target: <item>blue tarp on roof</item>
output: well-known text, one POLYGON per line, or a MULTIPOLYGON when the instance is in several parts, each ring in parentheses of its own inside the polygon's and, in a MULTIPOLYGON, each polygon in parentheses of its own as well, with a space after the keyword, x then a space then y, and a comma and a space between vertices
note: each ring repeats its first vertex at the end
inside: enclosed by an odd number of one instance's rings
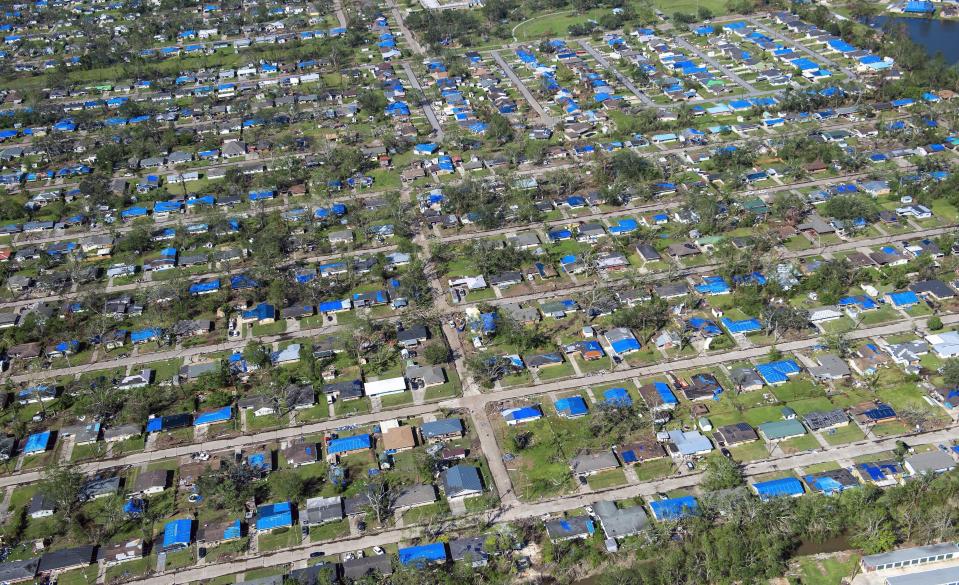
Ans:
POLYGON ((803 495, 804 490, 801 482, 795 478, 788 477, 756 483, 752 485, 763 502, 776 497, 803 495))
POLYGON ((352 436, 333 439, 328 443, 328 454, 332 455, 340 453, 371 448, 371 436, 366 434, 352 436))
POLYGON ((192 284, 189 288, 189 293, 192 295, 198 295, 207 292, 211 292, 219 290, 220 286, 219 278, 207 281, 199 282, 192 284))
POLYGON ((168 522, 164 527, 163 547, 164 551, 173 548, 183 548, 192 544, 192 525, 193 521, 190 519, 181 519, 168 522))
POLYGON ((698 509, 698 503, 692 495, 662 500, 657 500, 650 502, 650 507, 654 516, 658 520, 677 520, 697 513, 698 509))
POLYGON ((23 454, 30 454, 47 451, 50 440, 51 434, 48 430, 40 433, 36 433, 29 436, 23 448, 23 454))
POLYGON ((898 307, 909 306, 914 305, 919 303, 919 299, 916 293, 912 291, 904 291, 900 292, 887 293, 892 304, 898 307))
POLYGON ((559 414, 567 418, 573 418, 582 416, 588 413, 588 409, 584 399, 580 396, 572 396, 570 397, 557 399, 555 402, 555 408, 559 414))
POLYGON ((738 320, 734 320, 724 317, 721 320, 722 325, 731 333, 735 334, 740 333, 747 333, 760 331, 762 328, 761 324, 757 319, 753 318, 738 320))
POLYGON ((213 410, 202 412, 197 415, 194 420, 194 426, 198 426, 223 422, 231 420, 233 415, 232 408, 231 406, 227 406, 213 410))
POLYGON ((803 479, 813 488, 820 491, 826 495, 831 495, 835 493, 838 493, 855 486, 846 486, 828 475, 822 475, 817 477, 812 475, 806 475, 803 479))
POLYGON ((503 412, 503 416, 505 420, 519 422, 529 420, 535 420, 541 418, 542 414, 538 406, 530 406, 521 408, 509 409, 503 412))
POLYGON ((443 542, 429 544, 402 548, 398 550, 399 562, 403 565, 421 566, 427 564, 437 562, 444 562, 448 559, 445 545, 443 542))
POLYGON ((708 276, 703 278, 703 283, 694 286, 696 291, 702 294, 713 295, 727 293, 730 291, 729 285, 722 276, 708 276))
POLYGON ((135 343, 147 341, 154 339, 160 336, 161 330, 157 328, 148 328, 136 331, 131 333, 131 341, 135 343))
POLYGON ((252 278, 244 274, 231 276, 230 287, 235 290, 239 289, 254 288, 258 286, 258 283, 252 278))
POLYGON ((783 360, 756 365, 756 369, 759 374, 767 384, 772 384, 783 383, 788 381, 790 375, 798 374, 801 370, 797 363, 791 360, 783 360))
POLYGON ((666 404, 675 405, 679 403, 679 402, 667 383, 663 382, 654 382, 653 385, 660 397, 663 403, 666 404))
POLYGON ((292 512, 292 505, 288 502, 279 502, 264 505, 257 508, 257 516, 255 520, 255 527, 257 531, 270 530, 282 527, 287 527, 293 525, 292 512))
POLYGON ((612 388, 603 392, 604 402, 610 405, 620 407, 627 407, 632 405, 632 399, 631 397, 625 388, 612 388))

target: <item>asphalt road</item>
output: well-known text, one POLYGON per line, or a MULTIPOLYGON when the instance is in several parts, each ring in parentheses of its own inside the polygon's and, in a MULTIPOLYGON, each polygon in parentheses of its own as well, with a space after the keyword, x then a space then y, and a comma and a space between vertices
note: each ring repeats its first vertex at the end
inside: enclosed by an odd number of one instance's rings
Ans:
POLYGON ((542 122, 551 127, 557 123, 559 119, 554 117, 549 114, 532 93, 526 85, 517 75, 515 71, 509 63, 501 56, 499 52, 495 50, 491 52, 492 57, 514 85, 520 92, 526 101, 530 106, 539 116, 542 122))

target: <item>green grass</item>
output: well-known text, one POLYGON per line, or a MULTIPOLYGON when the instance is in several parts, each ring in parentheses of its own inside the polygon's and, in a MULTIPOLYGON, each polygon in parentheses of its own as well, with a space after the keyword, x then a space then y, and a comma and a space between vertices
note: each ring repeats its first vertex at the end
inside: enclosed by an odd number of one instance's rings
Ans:
POLYGON ((432 387, 427 389, 425 395, 425 400, 428 401, 438 400, 455 397, 459 392, 458 384, 450 380, 442 385, 432 387))
POLYGON ((184 550, 168 553, 167 552, 165 568, 166 571, 187 567, 193 565, 195 562, 193 549, 186 549, 184 550))
POLYGON ((273 414, 254 416, 253 412, 249 411, 244 413, 249 430, 259 430, 283 427, 287 426, 288 422, 288 417, 281 418, 279 415, 273 414))
POLYGON ((263 552, 272 551, 287 548, 300 543, 300 532, 299 527, 293 527, 291 528, 279 528, 269 533, 260 534, 257 536, 258 540, 258 551, 263 552))
POLYGON ((802 557, 796 560, 799 567, 799 584, 804 585, 838 585, 843 582, 843 579, 852 575, 860 557, 856 554, 852 554, 847 558, 830 557, 822 559, 814 557, 802 557))
POLYGON ((595 490, 600 490, 623 485, 627 483, 627 479, 624 470, 620 468, 599 473, 588 477, 587 480, 590 487, 595 490))
POLYGON ((845 427, 841 427, 820 432, 824 439, 831 445, 838 445, 862 440, 865 436, 858 426, 852 423, 848 423, 845 427))
POLYGON ((348 416, 358 414, 364 414, 370 412, 371 406, 369 397, 364 397, 359 399, 335 403, 335 414, 337 417, 348 416))
POLYGON ((810 434, 807 434, 800 437, 796 437, 780 442, 779 446, 785 454, 790 454, 815 449, 819 447, 819 443, 814 436, 810 434))
POLYGON ((413 396, 411 392, 404 392, 385 396, 381 400, 382 408, 393 408, 413 403, 413 396))
POLYGON ((733 459, 739 462, 748 462, 767 458, 769 453, 765 443, 762 440, 758 440, 728 448, 732 455, 733 459))
POLYGON ((105 443, 99 442, 91 444, 76 445, 71 454, 71 461, 75 462, 78 461, 102 457, 105 453, 107 447, 105 443))
POLYGON ((254 336, 263 336, 278 335, 284 333, 286 330, 286 320, 282 320, 267 324, 261 325, 259 324, 253 325, 252 330, 254 336))
POLYGON ((839 469, 840 465, 834 461, 827 461, 803 467, 804 473, 813 474, 839 469))
POLYGON ((450 511, 449 507, 446 501, 439 501, 426 505, 420 506, 404 511, 402 515, 404 522, 408 525, 426 522, 434 518, 447 516, 450 511))
POLYGON ((60 574, 56 583, 63 585, 86 585, 96 583, 97 579, 98 569, 97 565, 92 565, 86 568, 73 570, 60 574))
POLYGON ((635 466, 635 471, 638 479, 642 482, 663 478, 673 473, 674 469, 672 461, 668 458, 661 459, 645 462, 635 466))
POLYGON ((249 544, 249 536, 239 539, 221 544, 208 550, 205 558, 208 563, 218 562, 224 557, 238 554, 246 550, 249 544))
POLYGON ((325 396, 320 396, 317 404, 310 408, 297 411, 295 415, 298 422, 309 422, 324 419, 329 417, 329 406, 326 400, 325 396))
POLYGON ((109 585, 117 581, 140 577, 144 576, 155 567, 155 557, 147 557, 130 561, 114 566, 107 568, 105 574, 105 581, 109 585))
POLYGON ((113 455, 117 455, 124 454, 136 451, 142 451, 145 447, 145 438, 141 436, 137 437, 134 437, 118 442, 113 445, 112 452, 113 455))
POLYGON ((316 526, 309 527, 309 537, 311 542, 315 542, 333 540, 350 534, 349 522, 346 518, 335 522, 331 522, 316 526))

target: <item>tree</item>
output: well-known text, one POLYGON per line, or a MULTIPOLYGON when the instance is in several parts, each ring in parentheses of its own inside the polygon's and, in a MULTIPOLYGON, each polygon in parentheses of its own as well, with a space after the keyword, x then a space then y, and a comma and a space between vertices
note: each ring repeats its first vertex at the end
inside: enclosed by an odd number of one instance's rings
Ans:
POLYGON ((270 486, 271 494, 276 499, 293 502, 299 501, 304 496, 305 492, 306 484, 304 480, 295 470, 285 469, 273 473, 270 479, 270 486))
POLYGON ((777 339, 782 335, 790 331, 802 332, 806 330, 810 324, 808 311, 787 305, 768 305, 761 311, 761 316, 766 335, 773 334, 777 339))
POLYGON ((428 346, 427 347, 424 352, 424 356, 428 363, 435 365, 443 364, 448 362, 450 352, 445 343, 439 342, 441 343, 434 343, 428 346))
POLYGON ((944 380, 946 384, 952 387, 956 387, 959 386, 959 359, 954 358, 946 360, 941 369, 944 380))
POLYGON ((66 466, 56 466, 45 471, 39 485, 39 491, 52 502, 57 512, 69 523, 74 521, 74 513, 80 502, 80 493, 85 480, 83 475, 76 467, 66 466))
POLYGON ((392 513, 397 493, 387 478, 384 475, 380 474, 373 477, 367 484, 363 494, 368 511, 374 516, 378 524, 382 526, 384 522, 392 513))
POLYGON ((247 501, 252 499, 254 495, 254 483, 257 478, 257 473, 251 467, 229 460, 225 460, 219 469, 209 469, 200 476, 197 481, 198 492, 203 495, 214 509, 225 509, 237 512, 244 510, 247 501))
POLYGON ((942 319, 937 315, 932 315, 927 321, 927 327, 932 331, 937 331, 942 329, 944 325, 942 319))
POLYGON ((731 459, 727 457, 718 457, 714 456, 707 459, 706 464, 706 470, 701 485, 706 490, 712 491, 737 487, 744 484, 743 474, 741 468, 731 459))

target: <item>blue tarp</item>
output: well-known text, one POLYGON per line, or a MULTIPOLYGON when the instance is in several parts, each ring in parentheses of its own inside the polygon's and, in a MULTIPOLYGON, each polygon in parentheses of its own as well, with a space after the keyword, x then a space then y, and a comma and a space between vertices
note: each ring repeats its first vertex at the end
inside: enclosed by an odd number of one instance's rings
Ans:
POLYGON ((430 563, 439 562, 444 562, 448 559, 446 548, 444 543, 439 542, 430 544, 402 548, 398 550, 399 562, 403 565, 423 566, 430 563))
POLYGON ((791 360, 783 360, 756 365, 756 369, 759 374, 767 384, 772 384, 783 383, 788 381, 790 375, 798 374, 801 370, 798 364, 795 361, 791 360))
POLYGON ((612 388, 603 392, 604 402, 612 406, 623 407, 632 405, 632 399, 631 397, 625 388, 612 388))
POLYGON ((293 524, 292 513, 292 505, 288 502, 279 502, 261 506, 257 508, 257 516, 255 520, 255 527, 257 531, 270 530, 277 528, 290 526, 293 524))
POLYGON ((164 528, 163 547, 164 550, 183 548, 189 546, 192 542, 192 529, 193 521, 190 519, 179 519, 167 523, 164 528))
POLYGON ((48 430, 40 433, 36 433, 29 436, 23 448, 23 454, 29 454, 43 452, 47 450, 50 440, 51 433, 48 430))
POLYGON ((679 402, 667 383, 663 382, 654 382, 653 385, 660 397, 663 403, 669 405, 677 405, 679 402))
POLYGON ((655 500, 650 503, 650 507, 654 516, 657 520, 677 520, 687 516, 696 514, 698 510, 698 503, 692 495, 662 500, 655 500))
POLYGON ((572 396, 570 397, 557 399, 555 402, 555 408, 559 414, 567 418, 573 418, 582 416, 588 413, 588 409, 585 400, 580 396, 572 396))
POLYGON ((801 482, 795 478, 788 477, 756 483, 752 485, 763 502, 776 497, 803 495, 804 490, 801 482))
POLYGON ((912 291, 904 291, 900 292, 888 293, 888 296, 893 305, 899 307, 915 305, 919 303, 919 299, 916 293, 912 291))
POLYGON ((226 406, 221 408, 214 410, 199 413, 194 420, 194 426, 198 426, 223 422, 231 420, 233 415, 232 408, 231 406, 226 406))
POLYGON ((371 448, 371 440, 370 435, 366 434, 352 436, 333 439, 328 443, 328 454, 332 455, 335 454, 371 448))

